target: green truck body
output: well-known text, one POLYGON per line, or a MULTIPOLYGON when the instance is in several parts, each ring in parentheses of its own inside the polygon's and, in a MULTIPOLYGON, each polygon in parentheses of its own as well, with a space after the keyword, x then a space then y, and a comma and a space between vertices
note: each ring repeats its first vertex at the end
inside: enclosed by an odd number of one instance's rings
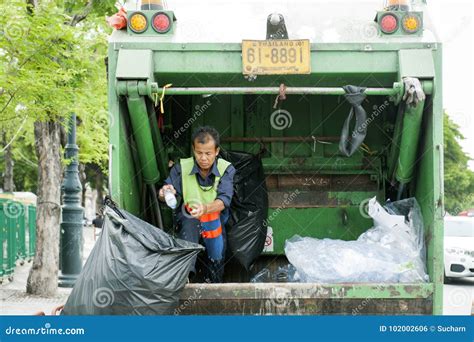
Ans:
MULTIPOLYGON (((416 34, 383 34, 374 19, 381 8, 381 1, 370 1, 359 4, 306 2, 292 4, 247 2, 237 3, 168 1, 167 11, 172 11, 172 27, 166 34, 158 34, 149 28, 142 34, 127 30, 115 30, 109 39, 108 74, 110 125, 110 186, 112 198, 124 209, 156 225, 161 220, 166 228, 171 226, 171 211, 162 203, 156 204, 156 193, 169 172, 170 162, 191 156, 191 131, 198 125, 212 125, 221 133, 223 149, 256 153, 266 148, 263 160, 270 207, 268 213, 272 241, 255 265, 255 269, 266 267, 273 269, 286 262, 284 255, 284 241, 294 235, 347 240, 354 240, 372 226, 372 220, 360 209, 375 195, 381 203, 397 196, 397 188, 406 196, 415 197, 420 205, 424 220, 429 282, 412 284, 351 283, 339 284, 292 283, 250 283, 248 274, 230 266, 226 270, 226 284, 187 284, 183 293, 180 314, 442 314, 443 281, 443 179, 441 46, 429 21, 425 2, 414 2, 412 10, 422 18, 423 29, 416 34), (310 74, 270 75, 244 75, 242 63, 242 39, 265 40, 268 14, 279 12, 284 16, 289 39, 310 39, 311 70, 310 74), (351 107, 344 99, 342 86, 349 84, 366 87, 367 98, 363 104, 369 119, 364 148, 347 157, 340 153, 338 143, 342 127, 351 107), (420 80, 427 98, 415 108, 403 107, 403 77, 414 77, 420 80), (286 87, 286 99, 275 102, 282 84, 286 87), (275 110, 284 117, 275 122, 275 110), (163 102, 164 114, 159 113, 163 102)), ((152 22, 154 10, 141 10, 152 22)), ((128 9, 129 18, 135 11, 128 9)))

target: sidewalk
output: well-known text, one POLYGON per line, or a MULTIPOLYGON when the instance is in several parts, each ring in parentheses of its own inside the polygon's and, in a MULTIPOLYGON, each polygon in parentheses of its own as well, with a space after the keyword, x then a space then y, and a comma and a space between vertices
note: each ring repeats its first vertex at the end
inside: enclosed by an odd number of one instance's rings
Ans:
MULTIPOLYGON (((54 308, 65 303, 73 288, 63 288, 59 287, 56 295, 52 297, 45 297, 26 294, 26 286, 28 275, 33 262, 26 262, 21 266, 18 261, 14 274, 14 278, 11 283, 5 278, 3 283, 0 287, 0 315, 33 315, 39 311, 43 311, 49 316, 54 308)), ((85 262, 91 251, 95 243, 93 234, 93 228, 87 227, 83 230, 84 236, 84 246, 83 257, 85 262)))

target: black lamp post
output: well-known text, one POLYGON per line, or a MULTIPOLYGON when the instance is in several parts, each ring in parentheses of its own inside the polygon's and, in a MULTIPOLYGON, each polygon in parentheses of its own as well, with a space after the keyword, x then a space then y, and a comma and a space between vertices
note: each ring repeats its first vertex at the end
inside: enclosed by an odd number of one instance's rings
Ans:
POLYGON ((68 138, 68 142, 65 149, 65 156, 69 163, 66 168, 62 188, 63 195, 62 220, 60 228, 60 264, 59 287, 73 287, 76 280, 82 269, 83 218, 84 209, 81 206, 81 199, 82 187, 79 179, 78 162, 78 147, 76 144, 76 114, 73 113, 70 118, 68 138))

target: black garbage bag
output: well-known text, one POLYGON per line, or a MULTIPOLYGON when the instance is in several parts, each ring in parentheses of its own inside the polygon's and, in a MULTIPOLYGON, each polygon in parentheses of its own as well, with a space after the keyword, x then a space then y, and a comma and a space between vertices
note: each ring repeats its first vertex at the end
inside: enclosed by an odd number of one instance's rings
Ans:
POLYGON ((267 229, 265 222, 267 218, 268 208, 268 199, 264 173, 260 154, 256 155, 243 152, 228 151, 224 151, 220 153, 224 159, 232 163, 236 170, 234 178, 234 194, 231 205, 231 215, 226 225, 227 243, 232 256, 236 258, 243 267, 248 271, 252 264, 261 253, 264 247, 266 237, 267 229))
POLYGON ((93 249, 65 305, 62 314, 67 315, 143 315, 172 314, 174 309, 178 306, 179 295, 185 285, 194 257, 204 248, 200 245, 174 238, 163 231, 114 206, 105 206, 105 219, 102 232, 93 249))

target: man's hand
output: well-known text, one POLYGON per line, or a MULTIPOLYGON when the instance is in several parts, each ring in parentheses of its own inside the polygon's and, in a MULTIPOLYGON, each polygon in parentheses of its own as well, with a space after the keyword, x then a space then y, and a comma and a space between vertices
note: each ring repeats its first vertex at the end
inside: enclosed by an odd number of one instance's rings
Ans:
POLYGON ((192 206, 190 214, 195 218, 198 219, 203 215, 207 213, 207 205, 205 204, 197 204, 192 206))
POLYGON ((173 186, 174 185, 164 185, 159 191, 159 199, 163 201, 164 201, 164 194, 165 190, 170 190, 172 191, 174 195, 176 195, 176 191, 173 186))

